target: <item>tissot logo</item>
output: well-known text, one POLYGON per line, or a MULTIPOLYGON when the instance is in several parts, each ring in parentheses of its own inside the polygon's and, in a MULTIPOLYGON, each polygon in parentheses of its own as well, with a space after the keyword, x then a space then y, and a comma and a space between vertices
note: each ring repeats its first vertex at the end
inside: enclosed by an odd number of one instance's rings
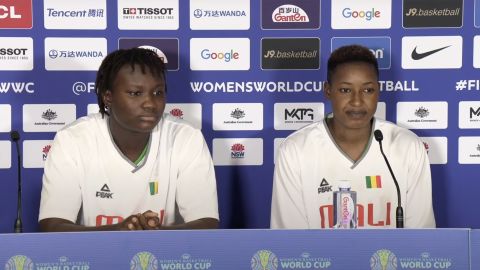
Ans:
POLYGON ((28 28, 32 28, 32 0, 17 0, 13 1, 4 1, 0 2, 0 28, 24 29, 28 28))
POLYGON ((107 184, 105 184, 101 187, 100 191, 97 191, 95 196, 104 199, 113 199, 113 194, 115 193, 111 192, 111 191, 107 184))
POLYGON ((173 13, 174 8, 137 8, 131 7, 129 8, 123 8, 123 15, 140 15, 138 16, 147 15, 170 15, 170 17, 173 13))
POLYGON ((320 26, 320 1, 294 1, 278 0, 261 0, 262 29, 318 29, 320 26))
POLYGON ((463 19, 463 0, 434 1, 414 0, 403 0, 403 25, 405 28, 442 27, 461 27, 463 19))
POLYGON ((164 0, 160 1, 154 0, 144 0, 140 1, 132 0, 118 0, 118 28, 122 30, 134 30, 138 29, 151 30, 176 30, 179 26, 179 18, 178 14, 179 0, 164 0))
POLYGON ((357 44, 362 45, 368 48, 374 54, 378 61, 379 69, 389 69, 391 65, 391 37, 334 37, 331 41, 331 52, 338 48, 346 45, 357 44))
MULTIPOLYGON (((0 37, 0 70, 32 70, 33 68, 34 57, 33 56, 33 38, 13 37, 0 37)), ((0 22, 1 25, 1 19, 0 22)))
POLYGON ((264 38, 262 41, 262 69, 319 69, 320 65, 319 61, 320 57, 319 53, 320 51, 320 40, 317 38, 264 38))
POLYGON ((405 69, 431 69, 454 68, 462 68, 462 36, 408 36, 402 38, 402 67, 405 69))
POLYGON ((151 50, 157 53, 162 60, 166 65, 167 70, 179 70, 179 40, 175 38, 142 39, 130 38, 119 38, 118 45, 119 49, 127 49, 137 47, 151 50))

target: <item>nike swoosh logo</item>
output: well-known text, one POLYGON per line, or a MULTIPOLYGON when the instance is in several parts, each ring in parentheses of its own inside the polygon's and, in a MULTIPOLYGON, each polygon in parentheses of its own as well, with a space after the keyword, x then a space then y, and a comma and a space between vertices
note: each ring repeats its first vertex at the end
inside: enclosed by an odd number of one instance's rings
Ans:
POLYGON ((438 52, 451 46, 450 44, 449 46, 447 46, 433 50, 421 53, 417 53, 416 49, 418 48, 416 47, 415 47, 411 54, 411 58, 414 60, 419 60, 431 55, 438 52))

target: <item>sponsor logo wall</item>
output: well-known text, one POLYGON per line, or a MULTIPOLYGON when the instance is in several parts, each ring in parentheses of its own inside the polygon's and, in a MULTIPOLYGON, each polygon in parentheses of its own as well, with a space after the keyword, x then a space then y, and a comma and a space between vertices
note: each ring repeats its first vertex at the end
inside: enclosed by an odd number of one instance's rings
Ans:
POLYGON ((16 185, 16 147, 10 140, 10 131, 20 131, 20 151, 24 156, 21 163, 24 180, 28 187, 24 193, 36 202, 25 205, 25 231, 36 231, 43 166, 56 131, 78 118, 98 111, 94 82, 97 70, 103 58, 110 52, 120 48, 143 47, 157 52, 166 62, 168 91, 166 113, 189 122, 202 131, 212 154, 216 170, 222 228, 265 228, 269 226, 270 202, 275 156, 280 143, 294 131, 323 119, 332 109, 323 95, 323 84, 326 79, 328 55, 337 47, 355 43, 368 47, 379 61, 381 94, 376 116, 410 129, 424 140, 432 166, 434 206, 438 227, 480 227, 480 217, 457 212, 465 198, 480 187, 480 182, 464 180, 477 178, 480 148, 480 81, 477 73, 480 66, 479 1, 363 0, 310 1, 300 0, 222 1, 218 0, 162 1, 148 0, 84 1, 67 4, 59 0, 29 1, 0 1, 0 179, 3 179, 0 200, 10 206, 0 213, 0 232, 9 232, 15 210, 13 204, 17 197, 12 191, 16 185), (240 209, 244 214, 242 221, 234 217, 240 209), (256 207, 247 209, 246 202, 253 203, 256 207))

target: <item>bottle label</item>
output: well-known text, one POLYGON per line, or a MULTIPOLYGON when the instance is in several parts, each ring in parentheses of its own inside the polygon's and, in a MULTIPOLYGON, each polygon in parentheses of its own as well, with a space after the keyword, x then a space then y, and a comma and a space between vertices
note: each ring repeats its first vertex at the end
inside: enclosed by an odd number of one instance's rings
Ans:
POLYGON ((340 215, 339 222, 341 224, 338 224, 340 228, 351 228, 352 220, 354 216, 355 207, 353 198, 352 198, 350 194, 346 193, 340 195, 340 201, 341 209, 340 213, 337 213, 340 215))

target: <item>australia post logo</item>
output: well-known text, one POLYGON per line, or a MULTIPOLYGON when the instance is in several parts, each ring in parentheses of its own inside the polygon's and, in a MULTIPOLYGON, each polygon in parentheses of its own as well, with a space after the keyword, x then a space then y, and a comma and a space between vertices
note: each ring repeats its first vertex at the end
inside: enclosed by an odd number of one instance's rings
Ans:
POLYGON ((0 28, 21 29, 32 29, 32 0, 12 0, 8 1, 0 1, 0 28))

